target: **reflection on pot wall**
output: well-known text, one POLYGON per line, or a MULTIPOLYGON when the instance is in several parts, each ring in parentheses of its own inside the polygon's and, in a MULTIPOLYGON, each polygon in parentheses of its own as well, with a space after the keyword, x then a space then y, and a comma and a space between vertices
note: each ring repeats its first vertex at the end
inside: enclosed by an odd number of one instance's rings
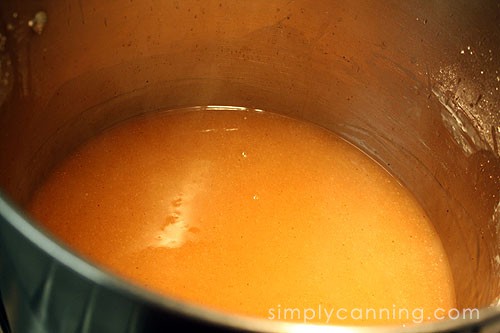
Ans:
POLYGON ((232 105, 263 109, 306 119, 333 130, 362 148, 396 176, 413 192, 429 215, 442 239, 454 273, 458 304, 462 307, 484 307, 493 302, 500 293, 500 147, 500 33, 499 4, 494 2, 441 1, 437 2, 399 1, 271 1, 265 2, 233 1, 83 1, 1 2, 4 25, 0 40, 1 89, 0 101, 4 102, 0 116, 0 183, 2 190, 22 206, 38 183, 56 162, 82 141, 116 122, 144 112, 198 105, 232 105))

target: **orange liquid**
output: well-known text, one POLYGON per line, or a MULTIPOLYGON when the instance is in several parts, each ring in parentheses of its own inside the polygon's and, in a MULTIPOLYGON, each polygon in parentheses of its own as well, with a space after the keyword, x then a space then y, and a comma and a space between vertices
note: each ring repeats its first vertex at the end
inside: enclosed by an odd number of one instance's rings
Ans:
MULTIPOLYGON (((284 318, 284 308, 327 308, 422 309, 428 313, 437 308, 448 309, 456 305, 450 269, 439 238, 425 214, 411 195, 381 167, 357 149, 330 132, 312 124, 265 112, 245 111, 181 110, 132 119, 112 128, 91 140, 60 164, 35 194, 30 207, 32 214, 50 231, 84 256, 128 279, 165 295, 228 312, 274 319, 304 320, 288 313, 284 318)), ((349 318, 341 319, 330 318, 329 324, 375 324, 409 322, 408 318, 349 318)), ((325 316, 310 321, 326 323, 325 316)))

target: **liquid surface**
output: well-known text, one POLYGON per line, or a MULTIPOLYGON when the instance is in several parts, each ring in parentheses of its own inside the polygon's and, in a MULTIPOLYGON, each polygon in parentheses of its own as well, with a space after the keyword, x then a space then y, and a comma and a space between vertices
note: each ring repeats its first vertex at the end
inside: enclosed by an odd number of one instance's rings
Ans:
MULTIPOLYGON (((51 232, 82 254, 108 269, 141 285, 166 295, 224 311, 273 319, 303 321, 305 308, 315 309, 315 322, 325 323, 326 316, 318 318, 319 308, 330 309, 422 309, 427 315, 437 308, 449 309, 455 305, 453 286, 448 263, 438 236, 422 210, 410 194, 380 166, 357 149, 326 130, 311 124, 265 112, 246 111, 182 110, 138 118, 123 123, 92 139, 59 165, 35 194, 29 210, 51 232), (298 308, 302 313, 285 313, 286 308, 298 308)), ((384 318, 352 317, 347 311, 347 318, 329 318, 329 324, 378 324, 412 321, 399 316, 384 318)))

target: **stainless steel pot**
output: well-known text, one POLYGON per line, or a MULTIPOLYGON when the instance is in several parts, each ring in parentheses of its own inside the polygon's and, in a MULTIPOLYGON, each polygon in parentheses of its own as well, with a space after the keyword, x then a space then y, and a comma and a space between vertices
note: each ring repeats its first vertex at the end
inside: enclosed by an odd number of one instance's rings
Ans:
POLYGON ((6 311, 0 310, 0 321, 4 332, 161 332, 179 327, 210 331, 311 331, 315 329, 339 332, 500 332, 500 307, 496 305, 500 291, 500 3, 496 1, 333 1, 277 1, 193 1, 116 1, 50 1, 1 1, 2 22, 0 33, 0 179, 0 289, 6 311), (448 321, 404 327, 360 328, 336 327, 318 328, 231 316, 162 298, 127 283, 77 256, 50 236, 23 212, 23 206, 50 168, 81 142, 114 123, 136 114, 196 105, 231 105, 257 108, 291 115, 324 125, 359 146, 382 164, 413 192, 439 231, 453 271, 458 304, 461 308, 481 308, 480 319, 448 321))

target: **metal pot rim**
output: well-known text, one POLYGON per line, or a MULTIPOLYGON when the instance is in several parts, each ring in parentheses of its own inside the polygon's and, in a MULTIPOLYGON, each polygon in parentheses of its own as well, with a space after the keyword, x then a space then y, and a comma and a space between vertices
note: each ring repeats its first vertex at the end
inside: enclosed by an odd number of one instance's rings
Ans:
POLYGON ((486 327, 491 323, 500 322, 500 305, 493 306, 479 309, 479 316, 475 319, 460 319, 400 326, 350 326, 303 324, 268 320, 238 315, 232 315, 213 310, 171 298, 161 296, 144 288, 129 282, 102 269, 75 253, 52 237, 42 228, 38 226, 2 193, 0 191, 0 213, 10 225, 44 252, 48 254, 60 264, 77 273, 81 276, 107 289, 123 295, 134 300, 139 300, 175 314, 221 327, 264 332, 339 332, 351 333, 378 332, 410 333, 415 332, 442 332, 479 326, 486 327))

